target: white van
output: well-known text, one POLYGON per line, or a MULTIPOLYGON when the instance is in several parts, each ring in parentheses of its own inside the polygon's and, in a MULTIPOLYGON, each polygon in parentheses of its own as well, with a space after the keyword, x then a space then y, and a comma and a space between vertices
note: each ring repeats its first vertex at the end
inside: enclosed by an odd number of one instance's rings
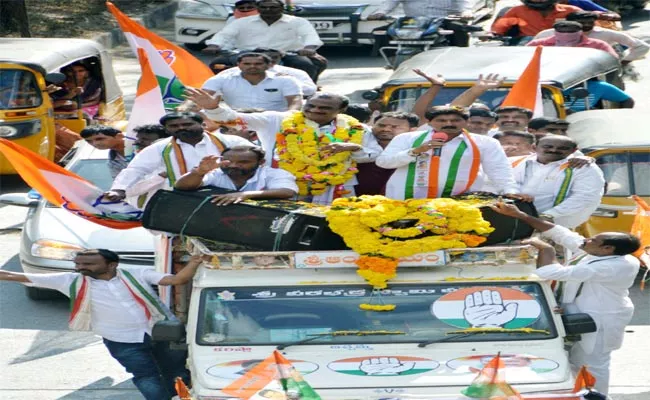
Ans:
POLYGON ((189 352, 188 364, 192 377, 192 394, 195 399, 234 399, 221 391, 277 349, 289 359, 318 394, 325 400, 398 399, 467 399, 461 393, 473 380, 486 362, 499 353, 505 360, 505 379, 528 399, 580 399, 572 391, 574 382, 565 345, 567 337, 595 331, 593 320, 585 314, 563 316, 555 311, 557 305, 549 283, 534 276, 535 256, 529 246, 507 246, 449 250, 417 255, 401 260, 398 277, 391 281, 388 289, 375 294, 356 272, 356 253, 349 251, 249 253, 219 253, 211 250, 209 242, 191 238, 190 251, 211 255, 212 259, 200 268, 193 282, 186 334, 182 334, 179 324, 158 324, 153 331, 154 340, 186 341, 189 352), (395 304, 396 308, 388 313, 359 310, 360 303, 395 304))
MULTIPOLYGON (((290 3, 295 7, 294 15, 309 19, 312 23, 323 41, 327 44, 370 45, 374 43, 373 31, 387 25, 387 21, 366 21, 367 16, 376 12, 386 0, 322 0, 318 1, 300 0, 294 0, 290 3)), ((227 20, 233 13, 235 0, 180 0, 178 9, 175 16, 175 22, 176 42, 183 43, 190 49, 199 50, 205 47, 204 42, 224 27, 227 20)), ((482 19, 492 14, 495 4, 495 0, 473 0, 476 20, 482 19)), ((398 15, 403 14, 400 7, 393 14, 398 15)))

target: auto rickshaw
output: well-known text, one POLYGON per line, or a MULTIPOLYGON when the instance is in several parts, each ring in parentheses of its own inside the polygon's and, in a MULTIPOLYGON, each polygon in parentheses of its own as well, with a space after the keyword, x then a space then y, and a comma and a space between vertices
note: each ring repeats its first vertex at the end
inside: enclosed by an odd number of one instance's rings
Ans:
POLYGON ((591 110, 570 115, 567 119, 570 123, 568 135, 574 139, 584 154, 595 158, 604 175, 606 183, 605 192, 600 205, 587 222, 581 226, 581 232, 589 236, 608 231, 616 231, 629 232, 633 221, 636 207, 631 195, 637 195, 647 201, 650 201, 650 140, 644 135, 647 118, 644 113, 628 109, 616 110, 591 110))
MULTIPOLYGON (((473 85, 479 76, 494 73, 507 78, 502 87, 487 92, 477 100, 487 105, 492 109, 497 108, 505 98, 513 85, 531 61, 535 48, 531 47, 473 47, 469 48, 449 47, 430 50, 417 55, 403 63, 380 88, 363 93, 363 97, 367 100, 381 101, 386 111, 410 111, 419 97, 430 87, 429 82, 415 73, 412 69, 420 69, 428 75, 434 76, 440 73, 446 80, 445 87, 439 92, 432 105, 442 105, 450 103, 458 96, 473 85)), ((545 116, 563 118, 570 103, 584 97, 585 91, 581 90, 581 95, 574 95, 574 89, 584 89, 587 81, 593 79, 606 80, 606 76, 619 70, 620 66, 619 60, 604 51, 586 48, 544 47, 542 54, 540 80, 544 112, 545 116)), ((612 106, 606 103, 604 107, 612 106)))
MULTIPOLYGON (((56 123, 78 133, 93 120, 99 120, 109 124, 116 121, 124 120, 126 116, 122 94, 115 77, 110 56, 106 49, 95 41, 82 39, 26 38, 0 38, 0 137, 14 142, 51 160, 54 158, 56 138, 56 123), (81 101, 68 100, 62 109, 54 108, 56 90, 52 89, 52 85, 61 87, 70 79, 75 80, 73 73, 67 76, 61 72, 68 72, 75 63, 82 63, 88 71, 88 75, 95 79, 99 98, 95 115, 90 116, 83 113, 81 101)), ((0 153, 0 174, 15 174, 15 170, 0 153)))

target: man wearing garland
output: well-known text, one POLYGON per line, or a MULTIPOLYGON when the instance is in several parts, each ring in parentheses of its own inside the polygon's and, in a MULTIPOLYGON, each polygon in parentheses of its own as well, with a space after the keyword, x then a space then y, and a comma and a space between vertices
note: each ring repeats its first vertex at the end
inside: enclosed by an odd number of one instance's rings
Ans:
POLYGON ((189 88, 187 92, 188 99, 194 102, 205 110, 205 114, 214 120, 227 124, 243 124, 256 131, 265 151, 275 154, 274 160, 269 156, 266 165, 285 169, 294 175, 299 188, 299 200, 308 201, 321 204, 330 204, 334 198, 354 195, 354 186, 358 183, 356 177, 357 170, 356 163, 365 163, 374 161, 382 150, 369 128, 350 116, 343 114, 350 101, 344 96, 328 93, 318 93, 307 100, 301 112, 284 112, 238 113, 224 105, 220 105, 218 100, 204 90, 189 88))
POLYGON ((220 155, 225 148, 241 145, 253 146, 250 142, 240 137, 233 135, 226 135, 216 132, 209 134, 205 132, 202 126, 203 119, 200 115, 192 112, 178 112, 168 114, 161 118, 160 122, 169 133, 171 137, 157 141, 137 154, 127 167, 121 171, 114 181, 110 191, 106 193, 106 198, 113 201, 124 199, 126 195, 126 190, 144 178, 154 173, 166 172, 168 188, 172 188, 178 178, 198 165, 205 156, 212 155, 220 155))
POLYGON ((599 205, 603 194, 605 181, 602 172, 598 166, 591 163, 578 167, 569 164, 569 159, 577 149, 576 141, 568 137, 559 135, 547 135, 540 139, 536 148, 536 153, 528 157, 514 166, 514 175, 521 192, 534 196, 534 204, 540 214, 541 218, 568 228, 574 228, 586 221, 599 205))
POLYGON ((386 189, 386 197, 401 200, 415 198, 432 198, 447 197, 480 190, 488 177, 499 194, 515 194, 519 192, 513 176, 512 169, 503 149, 497 140, 490 137, 469 133, 466 129, 469 114, 462 108, 444 106, 433 108, 426 114, 432 129, 406 133, 396 136, 377 159, 376 163, 380 168, 397 169, 388 181, 386 189))

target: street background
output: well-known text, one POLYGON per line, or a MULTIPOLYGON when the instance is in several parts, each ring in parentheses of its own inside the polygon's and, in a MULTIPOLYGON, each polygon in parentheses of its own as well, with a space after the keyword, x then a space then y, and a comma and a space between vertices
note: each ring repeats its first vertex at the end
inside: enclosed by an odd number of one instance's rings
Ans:
MULTIPOLYGON (((90 400, 94 399, 123 400, 141 398, 120 365, 109 356, 99 337, 86 333, 67 331, 68 303, 66 298, 38 302, 27 299, 22 285, 2 282, 0 286, 0 396, 3 400, 38 399, 90 400)), ((650 292, 641 292, 637 284, 632 290, 632 298, 636 307, 634 320, 627 330, 623 349, 614 353, 612 366, 611 395, 614 400, 650 400, 650 382, 646 375, 650 349, 646 341, 650 336, 650 292)), ((381 84, 392 72, 383 68, 384 61, 379 57, 371 57, 369 48, 326 48, 321 51, 329 60, 329 67, 318 80, 323 90, 349 95, 354 103, 363 103, 360 93, 381 84)), ((18 256, 21 226, 27 211, 23 208, 0 205, 0 269, 21 272, 18 256)), ((127 110, 131 107, 140 73, 139 66, 128 46, 120 46, 111 50, 115 72, 125 95, 127 110)), ((642 60, 633 64, 645 79, 627 83, 628 92, 636 101, 636 110, 641 113, 650 112, 650 102, 647 95, 650 90, 650 61, 642 60)), ((650 38, 650 10, 645 10, 625 19, 624 24, 630 32, 644 39, 650 38)), ((25 192, 30 189, 17 177, 0 176, 0 193, 25 192)), ((155 32, 173 40, 173 20, 155 32)), ((500 7, 516 4, 517 0, 501 0, 500 7)), ((210 58, 195 52, 202 60, 206 61, 210 58)))

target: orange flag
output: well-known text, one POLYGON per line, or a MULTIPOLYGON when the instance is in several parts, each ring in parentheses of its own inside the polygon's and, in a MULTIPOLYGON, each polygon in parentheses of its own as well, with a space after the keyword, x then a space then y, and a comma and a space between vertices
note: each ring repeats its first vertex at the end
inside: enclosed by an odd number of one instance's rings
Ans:
POLYGON ((189 391, 189 390, 183 381, 182 378, 178 377, 175 380, 175 389, 180 400, 193 400, 189 391))
POLYGON ((641 242, 641 248, 634 253, 635 256, 640 257, 643 253, 645 247, 650 245, 650 206, 641 198, 633 194, 633 198, 637 206, 637 209, 633 224, 630 233, 640 238, 641 242))
POLYGON ((8 140, 0 138, 0 151, 11 164, 24 181, 48 201, 92 222, 108 227, 118 229, 127 229, 141 226, 141 211, 122 201, 113 202, 103 200, 103 190, 77 175, 65 169, 37 154, 8 140))
POLYGON ((577 374, 574 386, 574 392, 578 392, 584 389, 591 389, 595 386, 596 380, 594 376, 588 371, 586 366, 583 365, 577 374))
MULTIPOLYGON (((150 31, 124 14, 110 2, 106 2, 107 7, 116 19, 134 53, 137 52, 137 48, 144 48, 148 52, 155 48, 183 84, 197 87, 201 87, 206 80, 214 75, 210 68, 191 54, 182 48, 159 36, 150 31)), ((148 54, 149 58, 153 65, 153 69, 157 76, 165 75, 156 66, 156 61, 152 54, 148 54)))
POLYGON ((534 54, 530 62, 519 78, 513 86, 508 95, 500 106, 502 107, 511 106, 522 107, 534 111, 535 114, 540 116, 543 115, 543 111, 541 98, 540 75, 541 66, 542 46, 538 46, 535 50, 534 54))

